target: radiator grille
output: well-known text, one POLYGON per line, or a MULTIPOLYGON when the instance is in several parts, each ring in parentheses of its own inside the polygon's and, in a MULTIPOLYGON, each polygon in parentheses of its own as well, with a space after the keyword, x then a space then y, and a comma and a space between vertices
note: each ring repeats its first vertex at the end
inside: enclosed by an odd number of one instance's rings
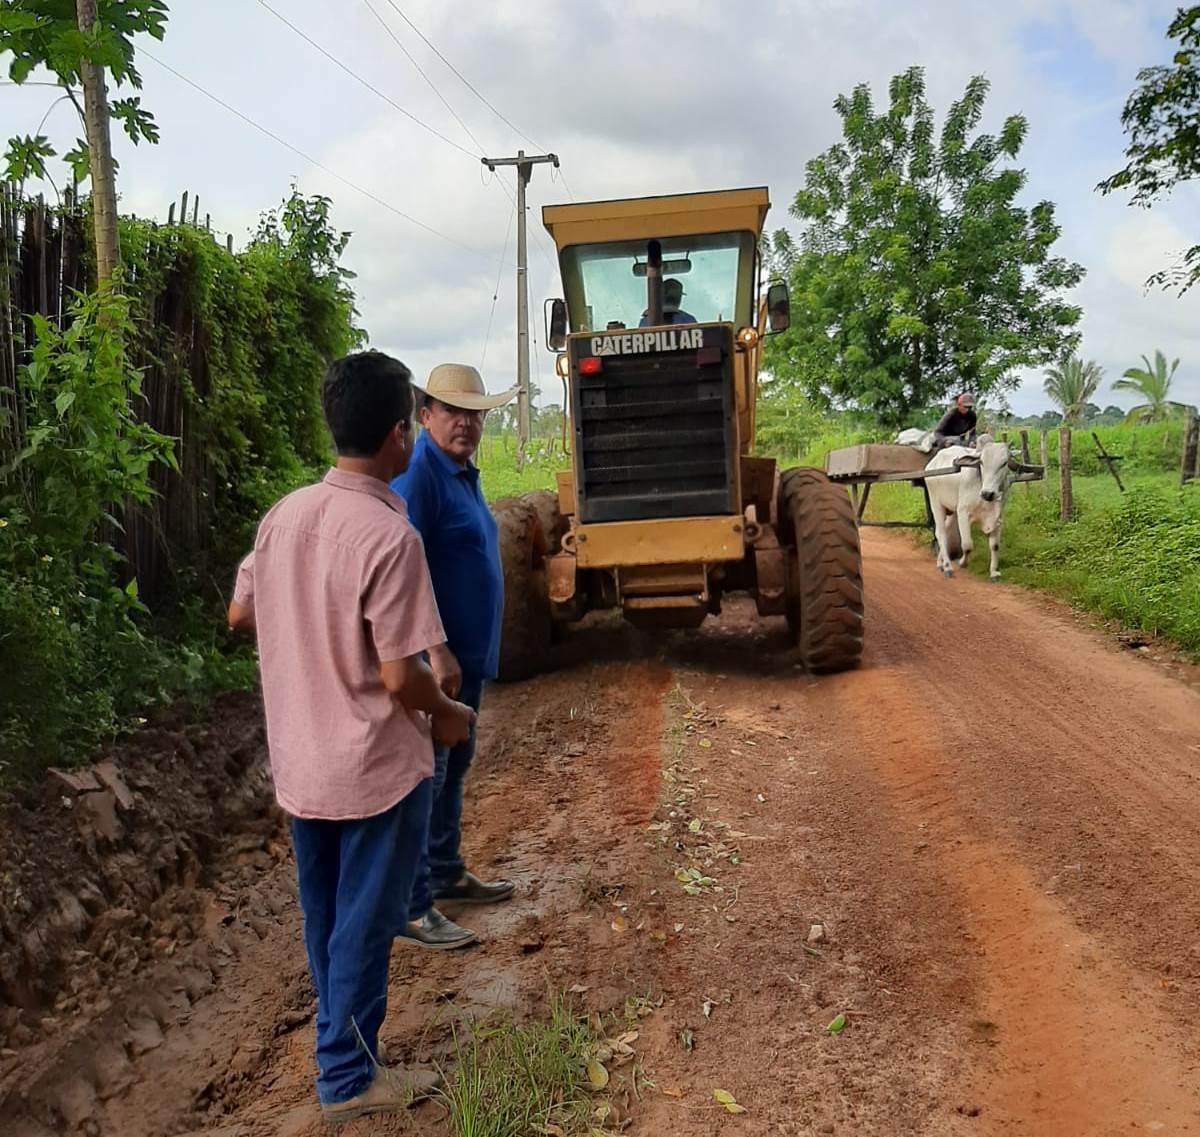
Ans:
POLYGON ((578 482, 577 506, 581 522, 590 522, 736 514, 730 369, 732 340, 728 327, 704 328, 704 348, 651 354, 602 356, 602 370, 596 375, 580 375, 577 364, 594 343, 583 339, 571 353, 578 482))

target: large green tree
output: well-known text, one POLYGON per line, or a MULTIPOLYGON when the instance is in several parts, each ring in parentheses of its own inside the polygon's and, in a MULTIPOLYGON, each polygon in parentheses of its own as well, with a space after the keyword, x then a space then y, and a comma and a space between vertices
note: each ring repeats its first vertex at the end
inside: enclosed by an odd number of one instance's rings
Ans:
MULTIPOLYGON (((1168 194, 1174 186, 1200 175, 1200 5, 1179 9, 1168 30, 1168 38, 1179 42, 1171 65, 1151 66, 1138 72, 1138 84, 1124 106, 1121 122, 1128 137, 1125 167, 1101 183, 1098 187, 1105 195, 1121 189, 1130 191, 1132 203, 1147 207, 1168 194)), ((1185 291, 1200 279, 1200 244, 1186 250, 1179 263, 1152 275, 1149 283, 1185 291)))
POLYGON ((1059 233, 1052 203, 1017 204, 1026 182, 1025 172, 1014 165, 1028 129, 1023 116, 1006 118, 997 136, 978 132, 989 85, 984 77, 973 78, 937 130, 921 67, 914 67, 891 80, 888 107, 877 111, 869 87, 862 84, 833 104, 842 121, 843 140, 808 163, 805 183, 790 211, 803 225, 797 240, 784 231, 774 236, 774 267, 790 275, 793 328, 770 343, 766 360, 777 381, 796 383, 823 407, 854 407, 894 426, 960 388, 999 393, 1017 386, 1019 368, 1047 364, 1073 350, 1080 310, 1062 296, 1083 278, 1083 267, 1051 254, 1059 233))

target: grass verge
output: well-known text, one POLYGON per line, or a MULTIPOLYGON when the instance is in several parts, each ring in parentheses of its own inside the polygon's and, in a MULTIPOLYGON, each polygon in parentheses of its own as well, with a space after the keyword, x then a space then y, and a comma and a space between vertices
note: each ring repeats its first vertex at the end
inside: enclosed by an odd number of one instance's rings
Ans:
MULTIPOLYGON (((1076 478, 1074 487, 1078 518, 1063 524, 1058 513, 1057 486, 1048 483, 1028 489, 1016 487, 1006 508, 1001 567, 1006 580, 1037 587, 1132 628, 1171 639, 1192 657, 1200 659, 1200 486, 1181 489, 1170 475, 1149 475, 1132 478, 1123 496, 1108 477, 1076 478)), ((976 572, 986 571, 986 555, 972 565, 976 572)))
POLYGON ((508 1019, 477 1024, 458 1046, 457 1064, 444 1094, 454 1137, 526 1137, 531 1134, 560 1134, 564 1137, 588 1132, 598 1101, 588 1089, 587 1070, 601 1043, 586 1019, 577 1016, 564 997, 553 1001, 548 1020, 518 1024, 508 1019))

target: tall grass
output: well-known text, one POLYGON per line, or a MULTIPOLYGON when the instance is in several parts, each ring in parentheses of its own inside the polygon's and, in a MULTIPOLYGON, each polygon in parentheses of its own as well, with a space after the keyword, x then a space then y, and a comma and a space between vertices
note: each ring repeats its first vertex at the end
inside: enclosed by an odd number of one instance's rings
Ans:
MULTIPOLYGON (((1118 620, 1129 627, 1170 638, 1192 656, 1200 659, 1200 487, 1179 487, 1171 475, 1132 474, 1124 496, 1107 476, 1075 479, 1076 521, 1065 524, 1059 520, 1056 486, 1050 483, 1027 491, 1019 487, 1011 494, 1006 510, 1002 555, 1004 577, 1013 581, 1045 589, 1084 608, 1118 620)), ((978 558, 974 567, 982 572, 986 558, 978 558)))
POLYGON ((515 439, 491 435, 483 438, 475 459, 480 471, 483 493, 489 501, 520 494, 532 490, 554 488, 556 471, 569 468, 570 463, 569 455, 564 454, 559 440, 535 439, 530 443, 529 456, 520 469, 517 468, 516 446, 515 439))
POLYGON ((585 1068, 599 1041, 584 1018, 577 1017, 563 997, 552 1002, 549 1020, 518 1024, 506 1019, 492 1025, 477 1025, 458 1047, 457 1066, 444 1093, 453 1137, 518 1137, 547 1132, 550 1125, 566 1135, 587 1131, 586 1119, 595 1102, 584 1087, 585 1068))

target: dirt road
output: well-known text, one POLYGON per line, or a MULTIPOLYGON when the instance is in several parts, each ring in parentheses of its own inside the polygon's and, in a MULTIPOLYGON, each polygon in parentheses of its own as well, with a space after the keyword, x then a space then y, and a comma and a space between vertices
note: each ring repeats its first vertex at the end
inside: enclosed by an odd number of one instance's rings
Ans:
MULTIPOLYGON (((1192 675, 1173 675, 1034 596, 966 577, 947 582, 903 537, 866 535, 869 648, 861 671, 813 681, 796 670, 782 627, 761 630, 748 606, 734 606, 704 631, 656 641, 615 625, 590 628, 567 644, 554 674, 492 692, 468 819, 473 863, 510 872, 522 887, 511 905, 469 916, 487 939, 480 949, 441 956, 396 947, 387 1038, 402 1053, 446 1057, 455 1019, 495 1008, 537 1015, 552 993, 573 989, 581 1004, 635 1024, 637 1058, 614 1077, 613 1101, 639 1134, 956 1134, 1088 1137, 1133 1133, 1200 1134, 1200 695, 1192 675), (729 1090, 748 1112, 730 1117, 712 1101, 715 1087, 729 1090), (824 1029, 840 1014, 848 1024, 838 1035, 824 1029)), ((111 1093, 74 1057, 39 1072, 42 1122, 69 1083, 86 1104, 71 1115, 88 1132, 132 1137, 214 1129, 225 1135, 322 1133, 311 1098, 311 1012, 285 858, 232 898, 213 892, 208 908, 213 987, 193 1000, 111 1093), (253 935, 239 934, 249 913, 258 913, 253 935)), ((436 1106, 400 1119, 356 1123, 350 1134, 445 1133, 436 1106)), ((48 1131, 26 1119, 21 1137, 48 1131)))

